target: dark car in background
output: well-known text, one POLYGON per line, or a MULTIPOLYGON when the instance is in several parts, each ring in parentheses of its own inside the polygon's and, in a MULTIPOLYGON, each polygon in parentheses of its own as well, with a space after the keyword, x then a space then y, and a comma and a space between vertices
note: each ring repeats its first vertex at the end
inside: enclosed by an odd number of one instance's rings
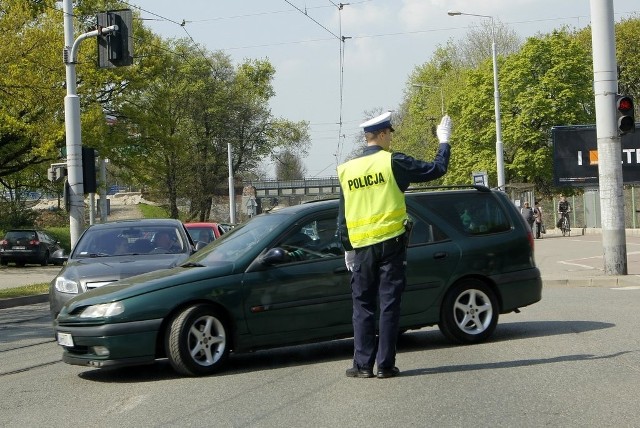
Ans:
POLYGON ((8 230, 0 243, 0 265, 6 265, 9 263, 14 263, 18 266, 23 266, 26 264, 39 264, 46 267, 49 263, 59 265, 63 264, 65 257, 62 256, 64 252, 58 240, 42 230, 24 229, 8 230))
POLYGON ((174 267, 182 263, 195 251, 195 245, 181 222, 173 219, 140 219, 117 221, 92 225, 86 229, 79 239, 68 259, 67 264, 50 284, 49 291, 50 308, 54 319, 66 301, 84 292, 110 284, 138 274, 174 267))
MULTIPOLYGON (((145 364, 166 357, 177 372, 187 375, 206 375, 220 370, 231 352, 241 352, 352 336, 352 309, 350 279, 335 232, 338 200, 311 202, 262 214, 233 229, 174 268, 130 278, 86 293, 67 302, 54 322, 58 343, 64 348, 63 359, 67 363, 95 368, 145 364)), ((487 340, 494 332, 500 314, 514 312, 541 299, 542 281, 534 259, 534 242, 529 227, 506 194, 478 186, 473 189, 429 191, 406 194, 407 209, 413 224, 407 256, 407 286, 403 295, 400 328, 404 331, 437 325, 445 336, 455 343, 472 344, 487 340)))
POLYGON ((226 232, 219 223, 211 222, 192 222, 190 223, 185 223, 185 226, 191 237, 194 242, 199 241, 207 244, 219 238, 226 232))

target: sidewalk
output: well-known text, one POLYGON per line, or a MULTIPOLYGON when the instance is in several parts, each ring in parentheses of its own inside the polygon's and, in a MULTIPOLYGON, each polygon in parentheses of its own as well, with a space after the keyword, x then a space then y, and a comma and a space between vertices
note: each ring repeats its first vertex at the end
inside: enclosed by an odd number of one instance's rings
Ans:
POLYGON ((600 287, 624 287, 635 286, 640 287, 640 235, 638 230, 627 231, 626 236, 627 262, 627 275, 607 275, 604 271, 604 261, 601 229, 585 229, 583 234, 583 229, 572 229, 572 235, 564 237, 553 229, 541 239, 534 241, 536 263, 540 269, 545 286, 600 287))

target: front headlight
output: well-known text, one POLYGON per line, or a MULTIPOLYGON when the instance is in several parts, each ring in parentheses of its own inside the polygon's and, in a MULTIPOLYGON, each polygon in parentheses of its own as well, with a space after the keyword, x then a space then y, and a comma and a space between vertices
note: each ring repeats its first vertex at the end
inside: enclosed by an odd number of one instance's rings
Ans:
POLYGON ((55 283, 55 289, 60 292, 64 293, 68 293, 79 294, 79 286, 78 282, 62 277, 57 277, 55 283))
POLYGON ((119 315, 124 312, 124 305, 121 301, 109 303, 94 305, 88 307, 84 309, 80 315, 80 318, 100 318, 119 315))

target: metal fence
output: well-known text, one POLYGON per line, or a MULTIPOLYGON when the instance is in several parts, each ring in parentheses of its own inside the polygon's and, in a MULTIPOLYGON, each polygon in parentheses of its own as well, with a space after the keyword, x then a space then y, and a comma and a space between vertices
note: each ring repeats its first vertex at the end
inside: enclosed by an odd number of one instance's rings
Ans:
MULTIPOLYGON (((598 189, 586 189, 582 195, 570 196, 565 199, 571 204, 572 210, 570 217, 572 228, 601 228, 601 207, 598 189)), ((624 195, 624 206, 625 228, 630 229, 640 228, 640 187, 632 186, 625 186, 623 191, 624 195)), ((551 200, 543 199, 539 201, 542 207, 544 223, 547 229, 555 228, 559 217, 557 213, 557 208, 559 201, 559 197, 555 197, 551 200)))

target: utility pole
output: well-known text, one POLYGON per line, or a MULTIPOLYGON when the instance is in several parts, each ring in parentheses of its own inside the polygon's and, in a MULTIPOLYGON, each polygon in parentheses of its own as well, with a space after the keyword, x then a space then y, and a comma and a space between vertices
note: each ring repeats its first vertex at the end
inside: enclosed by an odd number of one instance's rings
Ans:
POLYGON ((228 172, 229 194, 229 200, 230 220, 230 224, 235 225, 236 221, 235 193, 234 182, 233 168, 232 161, 232 148, 231 143, 228 143, 228 172))
POLYGON ((77 88, 75 64, 74 58, 70 58, 71 53, 74 42, 73 13, 72 0, 63 0, 64 44, 64 59, 66 71, 66 85, 67 93, 64 100, 65 116, 66 147, 69 193, 70 236, 72 249, 74 247, 84 227, 84 194, 82 178, 82 162, 80 116, 80 106, 77 94, 77 88))
POLYGON ((599 184, 601 203, 602 235, 604 271, 608 275, 627 275, 627 259, 624 214, 621 139, 618 133, 616 114, 616 98, 618 87, 615 48, 614 21, 613 0, 590 0, 592 32, 594 87, 595 99, 599 184))
POLYGON ((119 30, 117 25, 110 26, 82 34, 74 41, 73 14, 73 0, 63 0, 64 47, 63 56, 66 72, 66 85, 67 93, 64 100, 65 116, 66 147, 69 193, 70 237, 72 250, 77 242, 84 228, 84 196, 81 135, 79 98, 77 94, 77 85, 75 64, 80 43, 87 38, 111 33, 119 30))

